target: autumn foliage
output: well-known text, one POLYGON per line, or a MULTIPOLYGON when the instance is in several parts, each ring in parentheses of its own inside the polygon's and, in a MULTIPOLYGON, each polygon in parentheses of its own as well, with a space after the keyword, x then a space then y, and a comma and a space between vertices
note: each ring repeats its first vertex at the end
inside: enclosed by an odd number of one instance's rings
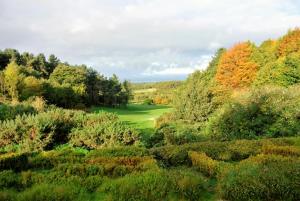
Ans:
POLYGON ((237 88, 241 88, 249 86, 253 81, 255 79, 258 68, 258 64, 251 60, 253 52, 253 48, 250 42, 243 42, 245 43, 240 43, 236 45, 231 49, 224 53, 220 60, 216 75, 216 79, 218 83, 226 87, 235 89, 237 88))
POLYGON ((277 53, 279 57, 281 56, 285 56, 290 54, 291 53, 300 52, 300 28, 294 29, 296 30, 291 31, 281 39, 279 44, 278 46, 277 53))

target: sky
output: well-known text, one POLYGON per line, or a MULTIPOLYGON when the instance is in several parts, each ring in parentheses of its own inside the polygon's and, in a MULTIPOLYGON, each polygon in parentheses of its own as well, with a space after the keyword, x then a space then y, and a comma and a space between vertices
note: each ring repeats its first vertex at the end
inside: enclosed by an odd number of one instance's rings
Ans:
POLYGON ((0 49, 13 48, 34 53, 54 54, 63 61, 67 61, 72 64, 85 64, 95 69, 106 76, 117 74, 122 80, 126 79, 134 82, 172 80, 179 80, 184 79, 195 70, 205 69, 217 49, 221 47, 227 48, 238 42, 250 40, 258 44, 269 38, 276 38, 286 33, 290 28, 300 27, 300 0, 224 0, 220 1, 206 0, 0 0, 0 49))

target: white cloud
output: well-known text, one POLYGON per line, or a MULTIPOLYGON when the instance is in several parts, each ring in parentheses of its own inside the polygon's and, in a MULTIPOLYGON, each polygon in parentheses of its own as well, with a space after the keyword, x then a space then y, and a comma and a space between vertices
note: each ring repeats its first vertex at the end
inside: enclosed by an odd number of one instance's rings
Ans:
POLYGON ((170 74, 186 74, 194 69, 204 68, 196 62, 203 59, 203 55, 213 55, 217 48, 223 46, 227 47, 238 41, 251 40, 258 43, 267 38, 275 38, 285 33, 287 29, 299 26, 300 18, 300 2, 293 0, 254 0, 250 1, 232 0, 215 1, 207 0, 88 0, 45 0, 41 1, 35 0, 0 0, 1 9, 0 16, 0 48, 11 47, 26 51, 52 53, 72 63, 85 63, 91 65, 100 71, 106 74, 116 73, 123 78, 135 79, 147 76, 147 72, 159 75, 170 74), (172 64, 178 64, 175 68, 172 64))

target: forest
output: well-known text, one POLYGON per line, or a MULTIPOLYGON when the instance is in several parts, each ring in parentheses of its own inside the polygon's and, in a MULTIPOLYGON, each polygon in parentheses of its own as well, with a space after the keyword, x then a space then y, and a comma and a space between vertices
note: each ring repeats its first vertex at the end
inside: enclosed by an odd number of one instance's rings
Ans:
POLYGON ((73 65, 61 61, 52 54, 47 60, 43 54, 20 53, 13 49, 6 49, 0 52, 0 201, 57 201, 88 201, 136 201, 218 201, 298 201, 300 197, 300 29, 296 28, 277 39, 267 40, 258 45, 250 41, 240 42, 228 49, 222 48, 218 50, 205 70, 194 71, 185 81, 174 81, 158 83, 131 83, 127 81, 121 82, 116 75, 108 78, 96 71, 84 65, 73 65))

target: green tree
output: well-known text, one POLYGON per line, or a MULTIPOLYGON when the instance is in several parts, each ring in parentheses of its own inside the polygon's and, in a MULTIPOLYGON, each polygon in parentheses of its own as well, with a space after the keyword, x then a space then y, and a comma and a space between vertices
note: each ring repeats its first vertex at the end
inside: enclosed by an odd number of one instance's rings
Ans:
POLYGON ((5 88, 7 89, 8 93, 12 99, 18 99, 19 95, 19 91, 21 87, 22 81, 24 76, 21 74, 20 67, 20 66, 14 61, 9 64, 8 65, 4 71, 5 83, 5 88))
POLYGON ((214 79, 217 69, 220 58, 225 51, 225 49, 219 49, 216 54, 205 71, 197 71, 191 75, 189 77, 185 83, 181 86, 177 93, 174 105, 176 110, 175 114, 178 118, 191 121, 192 122, 203 122, 207 120, 210 114, 212 114, 218 106, 218 104, 215 99, 214 94, 215 79, 214 79))
POLYGON ((50 75, 58 65, 59 65, 60 61, 55 55, 51 54, 48 59, 47 66, 47 74, 50 75))
POLYGON ((28 99, 29 97, 36 96, 41 96, 43 93, 43 81, 38 79, 38 78, 31 76, 27 76, 29 77, 25 77, 23 81, 23 85, 20 96, 21 99, 24 100, 28 99))

